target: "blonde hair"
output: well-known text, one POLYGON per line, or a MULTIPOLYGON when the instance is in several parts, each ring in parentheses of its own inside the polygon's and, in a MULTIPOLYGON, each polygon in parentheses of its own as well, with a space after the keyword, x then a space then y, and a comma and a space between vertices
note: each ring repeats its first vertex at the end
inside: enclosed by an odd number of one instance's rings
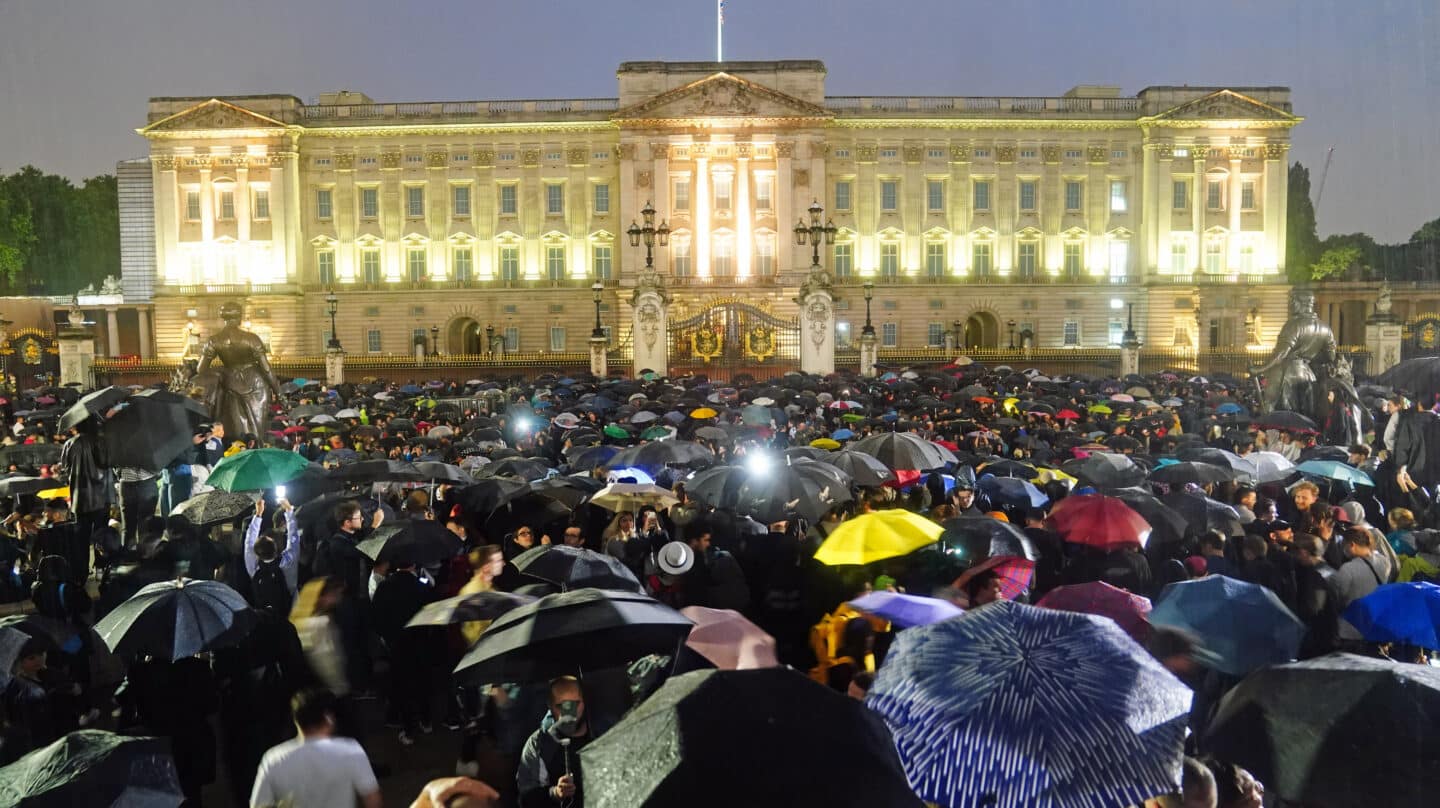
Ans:
POLYGON ((1415 526, 1416 522, 1413 512, 1405 508, 1396 508, 1391 510, 1388 516, 1389 523, 1392 528, 1402 530, 1407 530, 1411 529, 1415 526))

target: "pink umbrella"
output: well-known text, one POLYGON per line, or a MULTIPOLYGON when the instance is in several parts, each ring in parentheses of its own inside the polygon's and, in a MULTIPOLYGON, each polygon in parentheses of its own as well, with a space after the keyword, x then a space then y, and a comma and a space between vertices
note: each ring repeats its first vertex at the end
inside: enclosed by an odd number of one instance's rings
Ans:
POLYGON ((743 670, 775 667, 779 665, 776 655, 774 638, 735 611, 693 606, 682 609, 681 613, 695 624, 687 640, 687 645, 722 670, 743 670))
POLYGON ((1152 607, 1151 600, 1099 581, 1058 587, 1049 592, 1037 603, 1039 607, 1093 614, 1111 618, 1137 641, 1144 642, 1151 630, 1147 617, 1152 607))

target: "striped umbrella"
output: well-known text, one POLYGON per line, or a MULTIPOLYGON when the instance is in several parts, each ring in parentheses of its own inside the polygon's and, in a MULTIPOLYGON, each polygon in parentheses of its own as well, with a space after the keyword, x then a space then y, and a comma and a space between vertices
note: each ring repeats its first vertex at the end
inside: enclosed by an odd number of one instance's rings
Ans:
POLYGON ((1092 808, 1136 804, 1179 788, 1186 723, 1193 694, 1110 619, 998 601, 949 620, 900 632, 865 702, 888 721, 912 787, 921 798, 945 806, 1092 808))

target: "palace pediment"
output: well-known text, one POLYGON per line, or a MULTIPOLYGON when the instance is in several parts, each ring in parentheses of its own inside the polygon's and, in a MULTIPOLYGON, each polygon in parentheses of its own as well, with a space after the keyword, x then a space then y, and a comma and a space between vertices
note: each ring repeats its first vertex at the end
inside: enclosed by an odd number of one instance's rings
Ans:
POLYGON ((288 126, 280 121, 219 99, 211 99, 157 121, 140 130, 141 134, 183 132, 206 130, 235 130, 284 129, 288 126))
POLYGON ((684 85, 618 111, 612 118, 617 121, 664 120, 686 120, 700 118, 820 119, 832 117, 825 108, 733 75, 721 72, 684 85))
POLYGON ((1240 93, 1229 90, 1221 90, 1172 108, 1154 116, 1150 120, 1158 122, 1225 120, 1267 120, 1279 123, 1296 123, 1299 118, 1283 110, 1240 93))

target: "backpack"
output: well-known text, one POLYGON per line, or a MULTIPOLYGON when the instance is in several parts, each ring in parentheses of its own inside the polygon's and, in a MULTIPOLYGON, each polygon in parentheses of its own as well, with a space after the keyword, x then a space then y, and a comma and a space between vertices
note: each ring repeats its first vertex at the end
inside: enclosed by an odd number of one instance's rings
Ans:
POLYGON ((293 599, 283 571, 278 561, 260 561, 252 578, 252 594, 253 604, 257 609, 269 611, 275 614, 289 615, 293 599))

